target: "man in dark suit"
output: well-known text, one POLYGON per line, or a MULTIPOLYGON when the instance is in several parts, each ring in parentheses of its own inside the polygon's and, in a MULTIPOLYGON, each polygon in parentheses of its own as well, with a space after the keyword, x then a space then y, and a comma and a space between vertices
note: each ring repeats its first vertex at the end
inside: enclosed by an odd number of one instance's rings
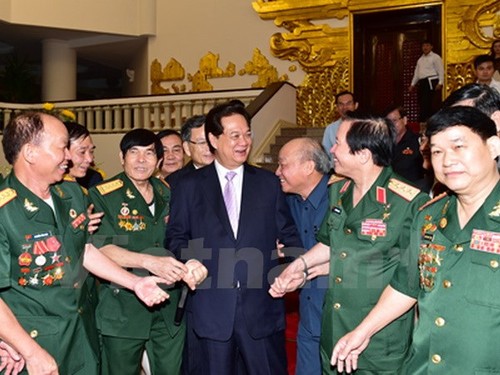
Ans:
POLYGON ((181 132, 182 144, 185 155, 189 156, 191 159, 183 168, 167 176, 166 180, 172 190, 176 186, 179 180, 192 171, 203 167, 212 163, 214 159, 214 156, 210 150, 206 139, 204 126, 206 117, 203 115, 196 115, 191 117, 182 125, 181 132))
POLYGON ((205 130, 211 151, 215 154, 215 163, 185 176, 172 194, 170 222, 167 231, 166 246, 183 260, 193 256, 202 261, 209 271, 209 277, 188 299, 189 323, 200 340, 203 374, 232 375, 237 373, 237 358, 241 358, 246 372, 250 375, 255 374, 283 375, 287 374, 284 334, 285 325, 283 299, 274 300, 266 293, 270 282, 279 270, 279 262, 275 250, 277 241, 288 247, 302 247, 278 180, 272 173, 248 165, 247 161, 252 143, 249 115, 240 101, 232 101, 213 108, 207 115, 205 130))

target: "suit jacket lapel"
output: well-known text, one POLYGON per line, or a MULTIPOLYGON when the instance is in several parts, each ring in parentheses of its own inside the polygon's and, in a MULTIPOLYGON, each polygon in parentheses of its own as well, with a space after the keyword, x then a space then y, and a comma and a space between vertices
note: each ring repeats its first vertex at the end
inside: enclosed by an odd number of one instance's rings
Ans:
MULTIPOLYGON (((234 234, 232 230, 223 197, 219 180, 217 174, 214 163, 207 166, 202 169, 204 176, 204 182, 202 187, 200 187, 204 194, 207 203, 212 206, 213 210, 224 228, 231 236, 234 240, 234 234)), ((241 213, 240 215, 240 223, 241 221, 241 213)))

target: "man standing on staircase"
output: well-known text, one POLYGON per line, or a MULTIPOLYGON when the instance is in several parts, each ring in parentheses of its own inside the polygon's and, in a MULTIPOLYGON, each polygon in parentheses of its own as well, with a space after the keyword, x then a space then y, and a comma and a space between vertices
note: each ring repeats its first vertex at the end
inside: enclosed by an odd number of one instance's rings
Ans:
POLYGON ((330 150, 335 143, 336 135, 341 123, 344 119, 347 113, 348 112, 357 110, 358 104, 353 93, 348 91, 342 91, 335 96, 335 101, 338 113, 340 117, 335 121, 328 125, 325 130, 323 137, 322 144, 331 161, 331 155, 330 150))
MULTIPOLYGON (((287 201, 305 249, 310 249, 317 243, 316 236, 329 205, 328 194, 328 173, 330 169, 330 163, 327 155, 318 141, 305 137, 291 140, 282 147, 279 153, 278 166, 276 174, 280 180, 282 189, 287 195, 287 201)), ((321 373, 320 347, 321 319, 324 297, 328 284, 328 276, 320 276, 304 286, 300 292, 300 318, 297 336, 297 352, 296 375, 316 375, 321 373)))
POLYGON ((425 122, 433 114, 436 109, 434 103, 437 99, 437 94, 440 93, 443 86, 444 78, 444 72, 443 63, 441 57, 432 51, 433 47, 432 43, 428 40, 424 40, 421 45, 423 53, 417 62, 409 91, 412 92, 418 87, 417 95, 419 107, 419 122, 425 122))

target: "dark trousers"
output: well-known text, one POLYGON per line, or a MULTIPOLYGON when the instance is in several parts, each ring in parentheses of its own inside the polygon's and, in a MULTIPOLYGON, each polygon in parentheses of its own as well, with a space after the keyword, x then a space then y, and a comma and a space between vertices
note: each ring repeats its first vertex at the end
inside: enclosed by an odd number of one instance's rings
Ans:
MULTIPOLYGON (((252 338, 248 331, 241 306, 241 302, 238 298, 236 309, 236 316, 234 324, 234 329, 232 337, 226 341, 221 341, 204 338, 198 338, 198 347, 201 351, 201 355, 198 364, 202 364, 200 371, 196 374, 209 375, 233 375, 237 374, 258 375, 287 375, 287 366, 284 331, 278 331, 267 337, 256 339, 252 338)), ((190 340, 189 334, 186 340, 190 340)))
POLYGON ((439 91, 434 90, 439 81, 437 78, 430 81, 426 78, 418 81, 418 90, 417 95, 419 107, 419 121, 424 122, 435 113, 438 107, 439 97, 438 99, 439 91))

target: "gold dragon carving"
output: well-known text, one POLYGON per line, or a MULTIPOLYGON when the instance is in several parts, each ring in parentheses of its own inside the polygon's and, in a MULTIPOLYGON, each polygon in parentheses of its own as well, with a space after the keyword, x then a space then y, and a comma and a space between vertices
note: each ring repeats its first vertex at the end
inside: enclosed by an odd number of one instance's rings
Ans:
POLYGON ((286 30, 270 36, 271 50, 274 56, 284 60, 297 61, 307 75, 298 89, 297 116, 297 124, 301 126, 326 126, 335 116, 334 95, 342 90, 351 88, 350 75, 351 44, 352 38, 350 27, 330 28, 325 19, 351 20, 351 16, 357 12, 369 12, 415 6, 439 5, 443 6, 444 23, 443 50, 447 73, 447 93, 475 80, 471 61, 479 54, 487 53, 492 40, 500 38, 500 2, 496 0, 465 0, 443 1, 407 0, 346 0, 342 1, 328 0, 280 0, 268 1, 258 0, 253 3, 254 9, 263 20, 274 20, 275 25, 286 30), (489 27, 493 29, 492 36, 485 32, 489 27))

